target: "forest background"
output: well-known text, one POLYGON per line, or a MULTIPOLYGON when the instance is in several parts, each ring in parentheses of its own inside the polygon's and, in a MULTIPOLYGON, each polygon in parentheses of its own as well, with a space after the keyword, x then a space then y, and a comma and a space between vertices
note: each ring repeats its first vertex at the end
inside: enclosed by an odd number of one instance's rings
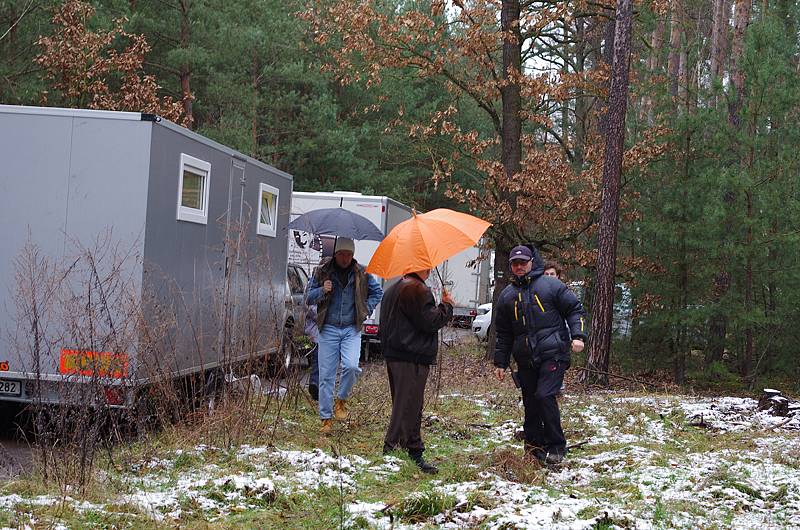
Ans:
POLYGON ((800 391, 797 356, 800 283, 799 125, 800 95, 799 4, 791 0, 557 1, 511 0, 437 1, 369 0, 104 0, 100 1, 0 0, 0 103, 152 111, 295 175, 296 191, 348 190, 389 196, 422 210, 444 206, 469 211, 494 223, 490 244, 496 248, 496 270, 503 270, 508 249, 518 241, 531 242, 565 266, 568 280, 583 281, 589 313, 616 300, 632 308, 630 333, 593 344, 586 378, 605 383, 611 373, 645 375, 697 388, 742 389, 765 385, 800 391))

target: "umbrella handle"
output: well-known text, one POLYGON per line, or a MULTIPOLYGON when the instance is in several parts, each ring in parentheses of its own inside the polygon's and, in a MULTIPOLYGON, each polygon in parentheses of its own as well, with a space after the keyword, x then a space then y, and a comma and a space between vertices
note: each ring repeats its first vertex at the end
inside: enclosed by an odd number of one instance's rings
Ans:
POLYGON ((442 292, 442 296, 446 291, 445 284, 440 272, 438 266, 433 268, 435 269, 440 282, 442 292))
POLYGON ((444 282, 440 272, 437 265, 437 267, 434 267, 434 269, 440 281, 440 284, 442 288, 443 291, 444 289, 444 282))

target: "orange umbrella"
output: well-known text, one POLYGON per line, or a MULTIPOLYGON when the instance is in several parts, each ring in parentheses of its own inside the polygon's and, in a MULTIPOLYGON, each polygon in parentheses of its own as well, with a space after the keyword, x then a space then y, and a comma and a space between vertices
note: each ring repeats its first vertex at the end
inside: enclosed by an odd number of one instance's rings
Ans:
POLYGON ((452 256, 476 244, 491 224, 477 217, 447 209, 437 209, 426 213, 417 215, 414 211, 412 218, 395 226, 379 245, 367 267, 367 272, 386 278, 390 278, 411 272, 434 268, 452 256))

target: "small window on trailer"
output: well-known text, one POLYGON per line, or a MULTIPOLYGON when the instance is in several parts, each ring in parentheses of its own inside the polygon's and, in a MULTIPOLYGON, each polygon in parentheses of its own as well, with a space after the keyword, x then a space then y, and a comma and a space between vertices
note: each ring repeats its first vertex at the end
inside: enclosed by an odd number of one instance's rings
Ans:
POLYGON ((277 210, 279 195, 279 189, 264 183, 260 183, 259 190, 259 208, 258 215, 257 234, 265 236, 275 237, 277 230, 277 210))
POLYGON ((178 220, 203 224, 207 224, 211 164, 207 162, 182 153, 180 159, 177 216, 178 220))

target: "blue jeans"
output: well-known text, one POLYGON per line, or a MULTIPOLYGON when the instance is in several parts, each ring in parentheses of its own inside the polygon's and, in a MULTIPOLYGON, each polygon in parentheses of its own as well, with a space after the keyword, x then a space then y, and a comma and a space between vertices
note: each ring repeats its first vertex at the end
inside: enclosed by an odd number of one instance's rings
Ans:
POLYGON ((337 368, 341 362, 341 375, 337 399, 347 399, 361 371, 358 365, 360 354, 361 332, 353 326, 342 328, 330 325, 324 325, 320 331, 319 340, 318 362, 319 368, 319 411, 321 419, 330 419, 333 415, 333 397, 336 380, 337 368))

